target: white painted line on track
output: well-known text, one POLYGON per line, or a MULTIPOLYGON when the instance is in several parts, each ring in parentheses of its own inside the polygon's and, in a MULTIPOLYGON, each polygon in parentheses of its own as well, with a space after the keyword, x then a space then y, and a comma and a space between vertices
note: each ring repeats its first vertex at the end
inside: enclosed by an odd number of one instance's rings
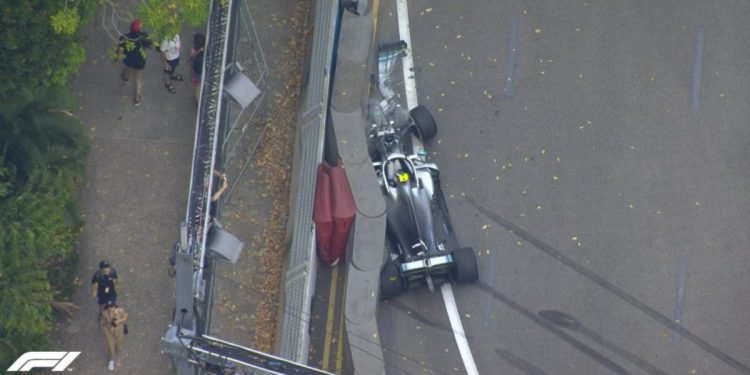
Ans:
POLYGON ((405 92, 407 105, 407 109, 410 110, 419 105, 416 87, 416 81, 413 70, 414 66, 412 54, 412 47, 410 33, 407 0, 397 0, 397 10, 399 33, 400 39, 406 42, 409 49, 408 54, 402 58, 402 65, 405 84, 405 92))
POLYGON ((448 315, 458 348, 468 375, 477 375, 479 374, 468 343, 454 297, 451 285, 448 283, 442 285, 441 290, 448 315))
MULTIPOLYGON (((416 85, 416 79, 413 72, 412 43, 411 44, 407 0, 396 0, 397 4, 397 12, 399 32, 400 39, 407 43, 409 50, 407 54, 402 60, 403 73, 405 85, 405 92, 407 105, 407 109, 410 110, 418 106, 418 99, 416 85)), ((461 357, 468 375, 477 375, 479 374, 466 337, 450 283, 442 284, 441 290, 445 306, 461 357)), ((416 148, 422 148, 421 142, 413 136, 416 148)))

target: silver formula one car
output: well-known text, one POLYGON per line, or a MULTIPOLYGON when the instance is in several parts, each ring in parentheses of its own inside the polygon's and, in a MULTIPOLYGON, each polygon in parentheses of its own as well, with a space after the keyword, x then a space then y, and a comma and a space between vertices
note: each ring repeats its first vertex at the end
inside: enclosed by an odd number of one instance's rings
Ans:
POLYGON ((385 299, 392 298, 415 284, 424 284, 432 291, 435 286, 453 280, 460 283, 473 282, 479 279, 475 254, 472 248, 458 248, 443 195, 440 187, 439 172, 437 165, 425 161, 426 153, 420 144, 431 139, 437 134, 437 127, 432 115, 424 106, 417 106, 407 113, 396 101, 396 94, 390 89, 388 80, 395 61, 405 53, 406 43, 400 42, 380 47, 378 55, 380 99, 374 98, 369 102, 372 125, 369 131, 369 150, 382 192, 386 201, 388 245, 390 249, 389 258, 381 271, 380 281, 381 297, 385 299))

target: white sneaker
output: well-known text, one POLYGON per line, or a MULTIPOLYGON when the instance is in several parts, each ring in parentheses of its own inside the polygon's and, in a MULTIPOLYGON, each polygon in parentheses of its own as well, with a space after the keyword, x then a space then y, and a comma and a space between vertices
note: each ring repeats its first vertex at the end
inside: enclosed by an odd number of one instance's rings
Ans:
POLYGON ((108 370, 110 371, 114 371, 115 367, 115 362, 114 360, 110 360, 108 363, 108 370))

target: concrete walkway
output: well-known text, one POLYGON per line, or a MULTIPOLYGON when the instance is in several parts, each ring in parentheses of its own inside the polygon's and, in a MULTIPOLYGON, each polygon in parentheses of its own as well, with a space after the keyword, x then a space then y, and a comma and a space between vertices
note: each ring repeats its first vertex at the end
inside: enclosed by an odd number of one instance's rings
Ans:
MULTIPOLYGON (((177 71, 189 79, 175 84, 178 93, 172 95, 164 88, 161 78, 161 62, 154 48, 148 52, 142 104, 137 107, 132 104, 135 80, 126 83, 120 80, 121 64, 114 64, 107 51, 116 45, 102 25, 102 9, 98 9, 92 25, 86 31, 87 60, 74 82, 78 105, 76 111, 93 143, 86 169, 86 181, 80 192, 80 204, 86 223, 77 245, 80 255, 77 289, 72 301, 82 309, 74 315, 59 324, 52 336, 53 350, 82 351, 71 367, 76 374, 100 374, 106 372, 107 359, 103 336, 98 325, 96 302, 89 295, 90 279, 101 259, 108 259, 117 270, 122 284, 118 291, 118 304, 129 312, 129 332, 115 372, 130 374, 170 374, 167 358, 160 353, 160 340, 172 319, 174 281, 166 272, 172 245, 179 237, 179 223, 184 219, 193 146, 196 107, 189 77, 189 51, 192 41, 192 32, 182 32, 182 59, 177 71)), ((253 214, 249 202, 256 202, 264 207, 286 200, 287 188, 272 185, 244 183, 235 195, 241 198, 222 215, 233 233, 248 243, 241 257, 252 258, 264 250, 263 244, 252 240, 267 231, 266 220, 253 214)), ((254 326, 253 297, 241 288, 218 290, 217 304, 232 300, 231 311, 219 306, 214 321, 218 336, 231 332, 229 339, 250 347, 258 333, 249 330, 254 326)), ((269 35, 271 39, 263 41, 270 67, 288 54, 287 41, 292 30, 282 27, 294 8, 290 5, 274 5, 274 1, 265 0, 251 4, 261 35, 269 35)), ((249 267, 228 266, 226 280, 237 278, 232 284, 249 283, 262 277, 260 264, 249 267)), ((271 69, 270 96, 285 89, 271 69)), ((126 31, 130 20, 115 18, 119 31, 126 31)), ((117 36, 110 22, 111 9, 106 9, 106 30, 117 36)), ((121 3, 119 14, 124 15, 126 9, 134 10, 133 1, 121 3)))

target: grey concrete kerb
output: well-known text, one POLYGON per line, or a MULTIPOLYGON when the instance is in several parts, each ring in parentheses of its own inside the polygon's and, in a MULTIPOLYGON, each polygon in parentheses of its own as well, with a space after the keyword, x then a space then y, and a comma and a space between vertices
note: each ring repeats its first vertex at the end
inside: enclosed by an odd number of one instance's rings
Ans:
POLYGON ((386 207, 369 156, 365 134, 367 122, 362 110, 369 94, 367 85, 371 64, 374 38, 372 13, 359 16, 344 12, 342 17, 335 76, 331 102, 331 116, 338 148, 357 207, 350 261, 348 265, 346 299, 344 311, 347 335, 355 374, 381 374, 385 372, 383 354, 377 324, 376 313, 379 291, 379 275, 385 256, 386 207))

